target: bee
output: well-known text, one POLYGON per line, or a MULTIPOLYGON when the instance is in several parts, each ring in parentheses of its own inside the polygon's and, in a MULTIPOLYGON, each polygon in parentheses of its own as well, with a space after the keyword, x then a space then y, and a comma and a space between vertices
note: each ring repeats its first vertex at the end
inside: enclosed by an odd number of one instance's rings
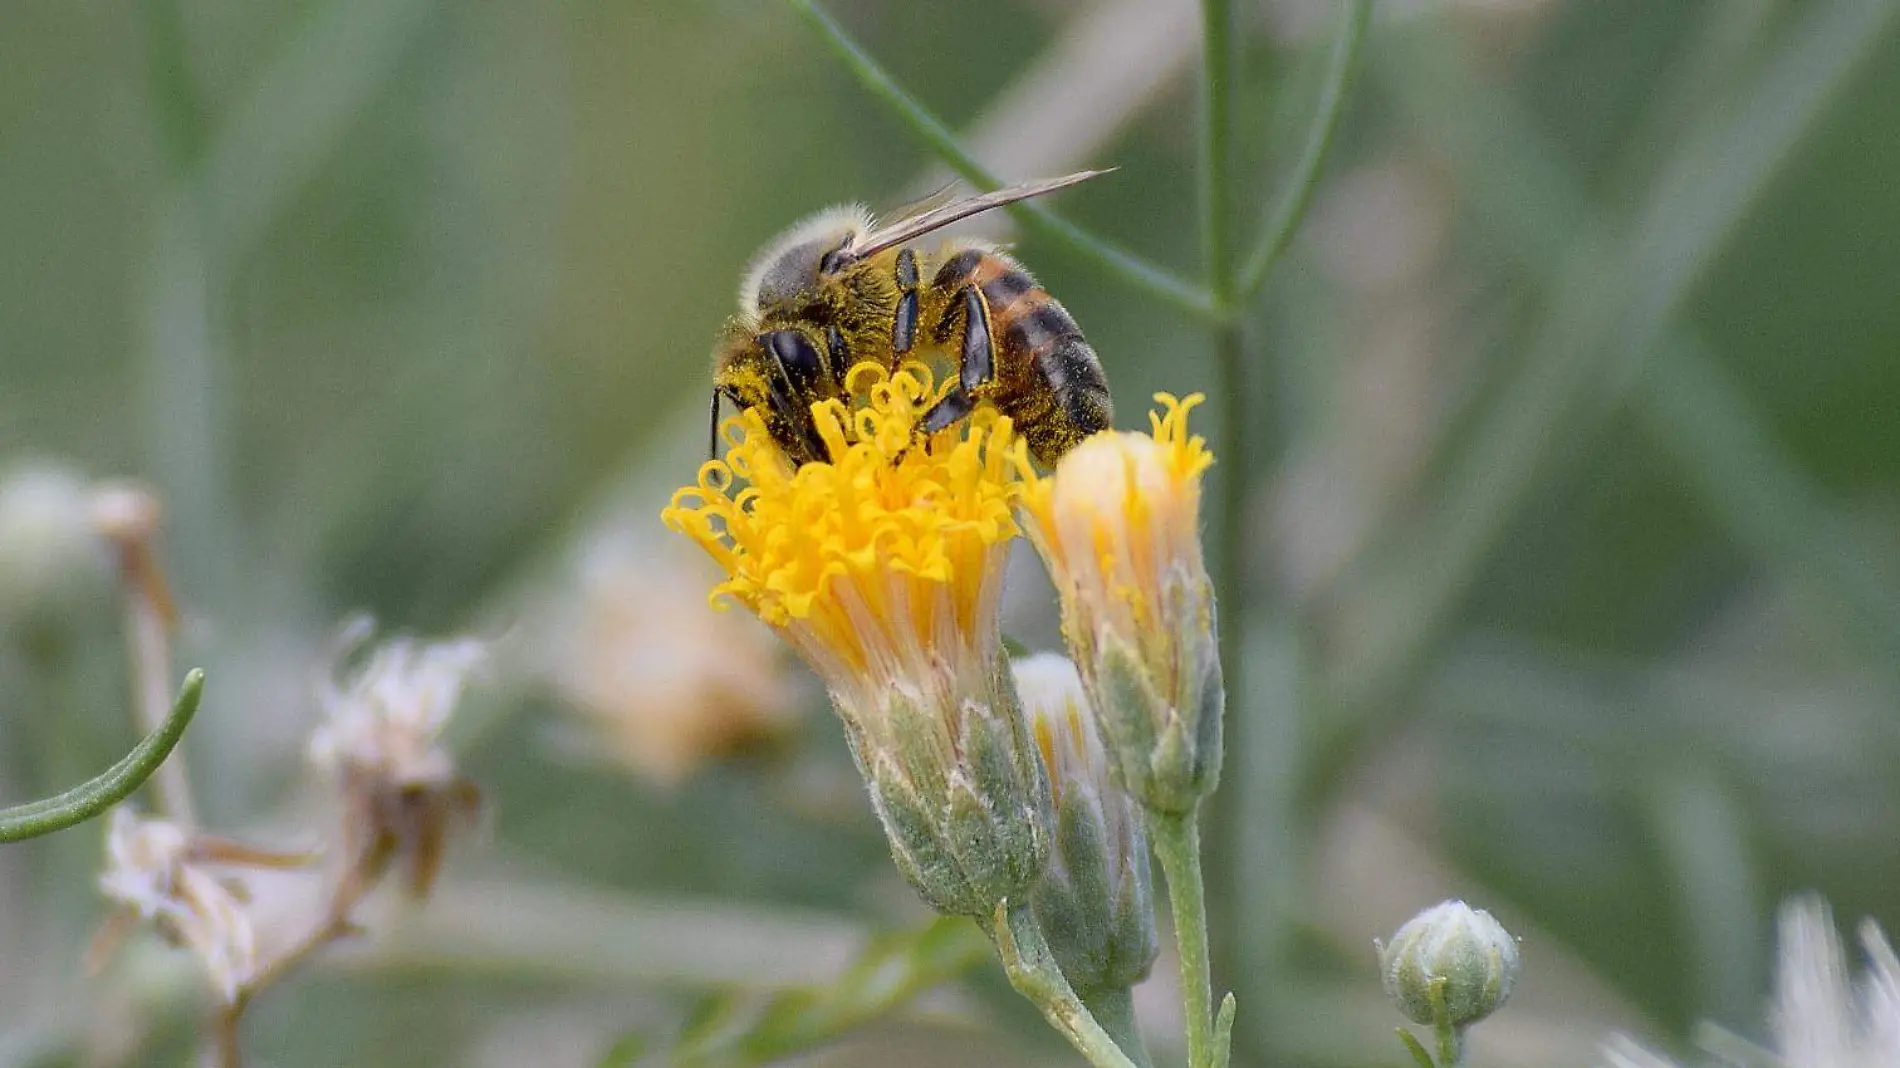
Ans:
POLYGON ((1064 188, 1105 172, 1088 171, 933 205, 929 202, 888 222, 874 221, 861 206, 838 207, 819 213, 783 232, 754 259, 741 284, 739 314, 727 323, 717 343, 711 406, 711 451, 716 455, 721 400, 759 411, 773 439, 796 465, 831 459, 810 412, 813 402, 846 396, 845 376, 866 359, 890 368, 929 352, 947 356, 957 365, 953 384, 919 420, 924 435, 948 428, 986 402, 1010 418, 1038 461, 1049 465, 1086 436, 1111 426, 1113 408, 1101 363, 1070 314, 1011 257, 993 246, 954 237, 927 251, 917 240, 947 225, 988 210, 1064 188))

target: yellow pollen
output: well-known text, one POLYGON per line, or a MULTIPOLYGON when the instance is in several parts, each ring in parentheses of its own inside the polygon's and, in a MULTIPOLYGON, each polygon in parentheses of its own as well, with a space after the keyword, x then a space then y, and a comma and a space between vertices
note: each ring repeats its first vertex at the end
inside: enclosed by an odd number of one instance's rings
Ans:
POLYGON ((677 490, 661 519, 699 544, 728 575, 710 595, 716 608, 737 601, 786 634, 809 657, 837 658, 837 667, 860 671, 899 644, 931 649, 936 643, 975 633, 993 599, 1000 545, 1018 533, 1012 510, 1020 490, 1012 449, 1017 440, 1008 419, 986 409, 926 438, 915 427, 942 391, 927 368, 910 362, 894 372, 866 362, 846 376, 851 405, 835 398, 812 405, 813 418, 832 460, 795 467, 773 441, 758 410, 748 410, 722 425, 729 454, 701 466, 696 484, 677 490))

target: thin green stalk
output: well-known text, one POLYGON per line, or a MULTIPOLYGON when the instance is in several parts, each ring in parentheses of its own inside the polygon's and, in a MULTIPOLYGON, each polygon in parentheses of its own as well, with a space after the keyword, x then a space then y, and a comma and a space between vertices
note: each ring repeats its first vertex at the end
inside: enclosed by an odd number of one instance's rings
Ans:
POLYGON ((1214 1036, 1212 989, 1197 810, 1182 815, 1150 812, 1149 825, 1154 850, 1166 877, 1176 937, 1188 1053, 1188 1068, 1212 1068, 1217 1058, 1214 1036))
MULTIPOLYGON (((813 0, 788 0, 812 24, 863 87, 885 105, 945 163, 965 179, 986 190, 1005 184, 971 154, 948 126, 902 87, 813 0)), ((1203 319, 1220 319, 1219 304, 1207 293, 1178 276, 1079 227, 1032 200, 1008 206, 1007 210, 1024 226, 1090 260, 1114 278, 1154 296, 1183 311, 1203 319)))
POLYGON ((1097 1022, 1123 1052, 1140 1068, 1151 1068, 1151 1060, 1137 1025, 1134 1013, 1131 988, 1118 988, 1109 990, 1077 991, 1080 998, 1097 1022))
POLYGON ((1063 1036, 1097 1068, 1140 1068, 1101 1025, 1066 980, 1041 929, 1028 905, 999 904, 991 929, 1007 974, 1013 987, 1039 1009, 1051 1026, 1063 1036))
POLYGON ((1200 228, 1208 287, 1218 306, 1231 310, 1234 278, 1231 246, 1232 132, 1234 21, 1230 0, 1202 0, 1203 50, 1200 143, 1200 228))
POLYGON ((1361 58, 1374 0, 1347 0, 1342 6, 1320 95, 1301 154, 1242 271, 1235 293, 1242 300, 1259 291, 1283 255, 1311 205, 1321 171, 1327 161, 1361 65, 1361 58))
POLYGON ((1248 612, 1245 566, 1249 488, 1255 472, 1249 461, 1254 447, 1252 429, 1259 412, 1251 402, 1243 325, 1237 321, 1221 325, 1214 335, 1214 374, 1218 441, 1215 486, 1218 503, 1213 540, 1214 546, 1216 601, 1224 621, 1218 636, 1225 687, 1239 713, 1230 726, 1244 730, 1244 696, 1250 692, 1244 673, 1248 663, 1242 649, 1248 612))
POLYGON ((13 842, 52 833, 91 819, 125 799, 151 776, 175 747, 198 708, 203 686, 203 672, 196 669, 187 675, 168 718, 122 759, 100 775, 57 796, 0 810, 0 842, 13 842))

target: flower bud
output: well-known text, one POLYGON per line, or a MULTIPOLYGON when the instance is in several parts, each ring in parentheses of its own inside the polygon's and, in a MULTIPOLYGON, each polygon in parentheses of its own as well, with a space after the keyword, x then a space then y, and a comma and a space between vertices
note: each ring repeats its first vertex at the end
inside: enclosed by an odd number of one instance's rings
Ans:
POLYGON ((1388 995, 1407 1018, 1425 1026, 1435 1024, 1432 987, 1441 981, 1448 1024, 1459 1029, 1488 1016, 1508 1000, 1521 966, 1516 940, 1487 911, 1473 909, 1459 900, 1450 900, 1423 911, 1400 928, 1389 944, 1379 945, 1383 983, 1388 995))
POLYGON ((1028 530, 1060 593, 1064 632, 1088 692, 1119 782, 1151 810, 1184 815, 1217 786, 1224 701, 1212 586, 1204 566, 1199 529, 1200 478, 1213 459, 1201 439, 1187 434, 1187 412, 1202 398, 1158 395, 1167 413, 1151 415, 1153 434, 1104 432, 1091 437, 1065 455, 1050 478, 1038 476, 1020 452, 1028 530))
POLYGON ((1061 969, 1072 986, 1083 992, 1129 988, 1147 976, 1159 951, 1146 833, 1132 799, 1111 782, 1108 756, 1100 740, 1076 667, 1070 660, 1054 653, 1016 659, 1012 665, 1017 687, 1050 780, 1055 812, 1055 832, 1049 865, 1032 898, 1033 909, 1061 969))

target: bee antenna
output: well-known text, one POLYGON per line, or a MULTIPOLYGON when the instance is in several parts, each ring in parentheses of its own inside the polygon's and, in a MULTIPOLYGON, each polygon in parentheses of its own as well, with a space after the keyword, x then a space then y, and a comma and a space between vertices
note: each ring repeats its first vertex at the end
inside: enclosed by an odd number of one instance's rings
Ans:
POLYGON ((718 452, 720 407, 723 391, 720 387, 715 386, 711 392, 708 447, 708 461, 718 460, 718 452))

